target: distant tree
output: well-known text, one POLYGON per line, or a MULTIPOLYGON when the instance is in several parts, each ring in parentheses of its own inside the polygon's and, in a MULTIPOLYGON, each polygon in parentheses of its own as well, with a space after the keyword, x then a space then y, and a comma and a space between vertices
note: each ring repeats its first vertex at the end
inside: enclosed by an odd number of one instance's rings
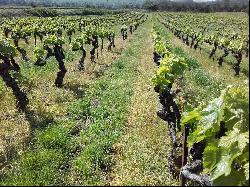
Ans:
POLYGON ((159 10, 159 6, 158 8, 156 1, 146 0, 143 6, 144 8, 150 10, 151 11, 155 11, 159 10))
POLYGON ((30 4, 32 8, 36 8, 38 6, 36 2, 31 2, 31 4, 30 4))

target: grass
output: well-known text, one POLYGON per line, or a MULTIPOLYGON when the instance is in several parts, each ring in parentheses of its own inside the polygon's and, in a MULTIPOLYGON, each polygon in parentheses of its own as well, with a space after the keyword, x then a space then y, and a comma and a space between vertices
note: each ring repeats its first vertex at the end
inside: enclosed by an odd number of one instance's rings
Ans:
POLYGON ((199 68, 195 69, 193 69, 190 71, 185 72, 183 81, 185 85, 183 88, 182 92, 183 92, 188 103, 189 105, 190 103, 192 107, 196 107, 200 105, 201 104, 206 104, 208 103, 215 98, 220 96, 221 92, 225 87, 225 85, 220 81, 212 77, 206 72, 203 70, 199 68))
POLYGON ((86 131, 81 132, 80 139, 83 150, 74 162, 74 171, 75 175, 71 176, 73 181, 77 180, 75 184, 86 185, 101 185, 105 184, 106 176, 105 172, 109 170, 111 162, 110 154, 112 151, 113 144, 117 141, 123 130, 130 101, 133 94, 133 83, 137 76, 134 73, 138 64, 136 59, 142 53, 142 47, 140 47, 143 41, 144 35, 147 31, 145 27, 143 27, 136 37, 136 39, 126 51, 119 60, 116 61, 108 72, 106 72, 102 79, 99 80, 94 83, 89 91, 89 96, 74 107, 73 112, 75 118, 91 118, 91 119, 86 131), (82 180, 76 179, 79 175, 82 180), (86 110, 78 110, 82 108, 86 110))
POLYGON ((184 52, 190 56, 192 58, 196 59, 199 63, 202 69, 204 69, 210 76, 222 81, 223 82, 227 85, 234 84, 238 84, 242 82, 247 78, 244 74, 240 74, 240 76, 238 77, 234 76, 235 73, 231 66, 224 64, 223 67, 219 67, 217 63, 212 61, 213 60, 209 59, 206 53, 202 51, 200 52, 194 50, 187 46, 179 40, 179 39, 172 35, 172 40, 176 47, 178 47, 182 48, 184 52))
MULTIPOLYGON (((110 160, 109 154, 113 144, 121 133, 124 122, 128 104, 133 92, 132 84, 136 76, 133 72, 136 67, 136 58, 141 52, 140 46, 143 40, 143 33, 147 32, 143 27, 141 32, 135 34, 135 38, 127 49, 122 53, 120 58, 116 60, 109 70, 105 71, 103 76, 90 83, 88 89, 81 100, 75 102, 73 106, 71 105, 63 118, 59 118, 54 122, 48 125, 43 129, 38 129, 34 131, 34 141, 31 141, 30 148, 26 151, 19 153, 20 159, 13 163, 13 168, 1 174, 1 185, 63 185, 76 184, 79 180, 81 184, 101 184, 103 179, 102 175, 110 160)), ((52 112, 54 108, 49 108, 52 112)), ((45 93, 50 90, 44 90, 45 93)))
MULTIPOLYGON (((145 36, 144 45, 149 46, 144 49, 144 55, 138 60, 138 64, 136 74, 138 74, 138 78, 134 84, 134 93, 130 104, 124 131, 118 141, 113 147, 114 151, 112 158, 113 163, 108 180, 110 181, 108 185, 115 186, 124 186, 132 185, 130 186, 147 185, 177 185, 177 181, 173 179, 169 171, 168 164, 168 157, 170 150, 171 143, 168 137, 168 127, 161 119, 157 117, 156 112, 159 104, 157 92, 154 91, 151 79, 156 70, 156 67, 152 60, 153 46, 150 33, 148 32, 145 36)), ((152 28, 152 21, 149 26, 152 28)))
POLYGON ((181 57, 185 58, 191 68, 187 71, 185 71, 181 81, 179 80, 177 84, 181 85, 182 92, 182 96, 186 101, 185 105, 191 105, 192 107, 196 107, 201 104, 206 104, 215 98, 219 97, 221 93, 222 90, 226 87, 224 82, 212 76, 204 69, 203 69, 199 62, 195 59, 194 58, 190 58, 181 48, 177 47, 174 50, 175 53, 181 57))
MULTIPOLYGON (((249 75, 249 57, 245 57, 247 56, 244 54, 242 60, 241 65, 240 63, 241 71, 241 72, 244 76, 248 77, 249 75)), ((236 62, 235 56, 234 58, 232 54, 229 54, 224 60, 223 67, 224 65, 225 64, 231 67, 231 69, 236 62)), ((205 46, 201 49, 205 52, 202 54, 209 56, 210 53, 212 49, 213 48, 209 45, 203 45, 205 46)), ((222 50, 217 50, 215 54, 214 61, 213 63, 217 63, 216 60, 217 59, 223 55, 224 54, 222 50)))

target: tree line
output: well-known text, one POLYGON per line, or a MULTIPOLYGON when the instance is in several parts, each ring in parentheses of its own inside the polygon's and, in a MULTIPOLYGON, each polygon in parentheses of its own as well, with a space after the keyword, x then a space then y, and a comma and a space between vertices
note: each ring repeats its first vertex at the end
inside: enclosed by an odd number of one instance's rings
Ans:
POLYGON ((202 2, 195 2, 191 0, 181 0, 177 1, 165 0, 135 0, 131 1, 123 0, 119 1, 109 0, 98 0, 94 1, 86 0, 82 1, 76 0, 67 0, 69 1, 61 0, 52 1, 50 0, 41 0, 37 1, 33 0, 1 0, 0 5, 9 5, 30 6, 35 7, 39 6, 52 7, 77 7, 82 6, 80 7, 95 8, 126 8, 141 9, 145 9, 149 11, 181 11, 204 12, 245 12, 249 13, 249 0, 221 0, 202 2))
POLYGON ((146 0, 143 6, 143 8, 151 11, 181 11, 202 12, 245 12, 249 13, 249 0, 221 0, 202 2, 196 2, 192 1, 187 3, 187 2, 182 1, 180 2, 176 2, 168 0, 146 0))

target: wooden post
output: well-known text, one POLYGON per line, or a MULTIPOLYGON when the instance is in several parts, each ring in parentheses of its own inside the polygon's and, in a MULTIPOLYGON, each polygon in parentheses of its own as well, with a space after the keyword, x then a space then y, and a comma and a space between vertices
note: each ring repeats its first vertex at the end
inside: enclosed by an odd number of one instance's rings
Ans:
MULTIPOLYGON (((185 124, 183 135, 182 151, 182 168, 187 164, 188 150, 187 144, 187 140, 189 132, 189 130, 187 126, 185 124)), ((181 173, 180 178, 181 182, 181 186, 185 186, 186 182, 186 178, 183 177, 181 173)))

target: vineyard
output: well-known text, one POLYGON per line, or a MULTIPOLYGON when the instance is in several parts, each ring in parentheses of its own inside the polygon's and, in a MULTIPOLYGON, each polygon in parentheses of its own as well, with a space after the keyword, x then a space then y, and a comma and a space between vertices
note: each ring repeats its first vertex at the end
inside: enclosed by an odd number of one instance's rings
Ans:
POLYGON ((150 185, 189 186, 198 185, 204 186, 231 185, 242 186, 249 185, 249 31, 248 15, 244 13, 169 13, 122 12, 114 14, 107 14, 99 16, 73 16, 0 18, 0 170, 0 185, 150 185))

